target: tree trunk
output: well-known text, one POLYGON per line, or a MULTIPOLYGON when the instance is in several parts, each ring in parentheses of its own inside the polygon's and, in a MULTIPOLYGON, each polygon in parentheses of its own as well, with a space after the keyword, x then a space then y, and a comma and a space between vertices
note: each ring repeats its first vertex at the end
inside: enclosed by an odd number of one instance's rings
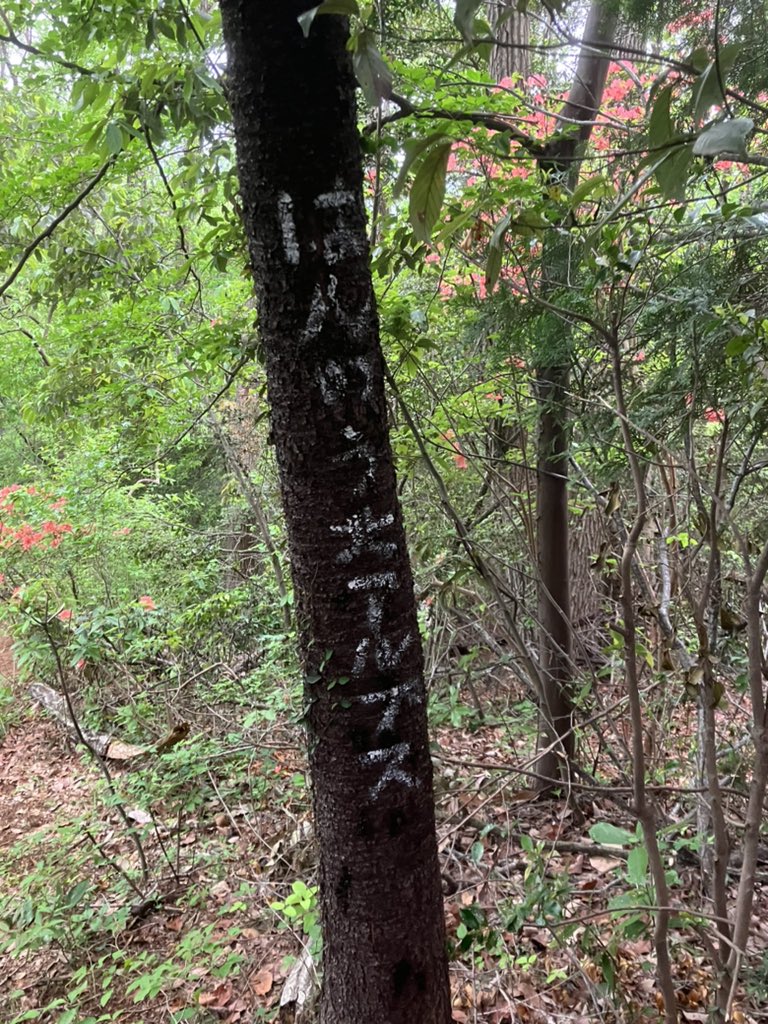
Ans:
POLYGON ((489 20, 493 31, 494 41, 491 53, 489 70, 493 79, 498 82, 505 78, 519 76, 523 85, 531 73, 531 67, 529 46, 529 19, 527 13, 516 10, 516 0, 491 0, 488 5, 489 20))
POLYGON ((569 449, 567 403, 569 366, 565 363, 537 368, 535 390, 540 409, 537 460, 537 515, 538 611, 542 676, 541 709, 542 713, 541 750, 537 768, 542 788, 550 788, 553 783, 565 778, 575 752, 571 693, 572 671, 572 634, 570 612, 569 528, 568 513, 568 453, 569 449))
MULTIPOLYGON (((572 633, 570 611, 568 491, 568 456, 569 452, 568 397, 571 356, 571 343, 569 325, 547 310, 540 315, 535 391, 539 405, 539 426, 537 456, 537 542, 539 582, 538 611, 540 632, 542 747, 537 767, 544 790, 568 776, 568 765, 574 755, 572 691, 572 633)), ((610 49, 604 56, 589 43, 610 45, 615 33, 617 17, 610 3, 594 0, 585 26, 584 41, 571 89, 561 112, 566 126, 574 121, 583 122, 579 129, 554 138, 540 162, 542 169, 559 178, 564 186, 572 187, 578 179, 578 155, 590 136, 594 119, 599 109, 608 69, 610 49)), ((560 224, 545 243, 541 296, 550 300, 568 286, 574 270, 570 240, 560 224)))
POLYGON ((222 0, 223 27, 229 56, 228 94, 233 116, 244 217, 258 301, 260 330, 265 352, 273 438, 277 453, 296 599, 320 874, 324 947, 320 1024, 447 1024, 451 1019, 421 652, 413 588, 387 430, 382 358, 370 271, 362 191, 362 167, 345 21, 337 16, 317 16, 305 40, 296 18, 311 5, 293 0, 222 0))

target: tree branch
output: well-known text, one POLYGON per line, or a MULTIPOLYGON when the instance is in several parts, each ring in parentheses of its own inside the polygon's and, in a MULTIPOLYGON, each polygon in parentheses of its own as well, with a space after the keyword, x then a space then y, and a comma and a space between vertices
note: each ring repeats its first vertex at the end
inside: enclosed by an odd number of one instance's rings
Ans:
POLYGON ((87 197, 98 185, 115 162, 116 157, 110 157, 94 177, 70 203, 52 220, 48 226, 27 245, 12 272, 0 287, 0 298, 4 295, 19 275, 26 263, 33 253, 46 239, 50 238, 56 229, 87 197))
POLYGON ((83 75, 92 76, 97 74, 97 69, 91 69, 56 55, 47 53, 35 46, 24 42, 16 36, 7 18, 3 14, 2 19, 5 24, 8 34, 0 34, 0 42, 8 43, 28 53, 83 75))
MULTIPOLYGON (((521 119, 515 117, 485 113, 481 111, 452 111, 439 108, 418 108, 405 97, 393 92, 389 98, 400 110, 381 118, 381 127, 409 117, 441 119, 452 121, 464 121, 483 126, 493 131, 506 132, 528 151, 535 155, 543 151, 542 144, 519 129, 515 123, 521 119)), ((371 134, 377 130, 378 122, 374 121, 365 126, 363 130, 365 135, 371 134)))

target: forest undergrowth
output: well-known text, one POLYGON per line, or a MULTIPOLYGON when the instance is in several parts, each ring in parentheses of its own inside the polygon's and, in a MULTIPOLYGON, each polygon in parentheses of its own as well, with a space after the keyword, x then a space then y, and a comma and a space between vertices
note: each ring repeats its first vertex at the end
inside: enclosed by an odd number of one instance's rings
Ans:
MULTIPOLYGON (((315 861, 301 726, 295 712, 296 685, 287 678, 273 689, 260 724, 207 716, 193 701, 174 708, 195 720, 188 738, 166 751, 111 763, 109 786, 87 751, 41 709, 15 675, 8 641, 3 644, 0 767, 0 845, 4 894, 0 907, 0 996, 4 1022, 47 1021, 67 1024, 292 1020, 290 977, 307 949, 320 970, 322 947, 316 900, 315 861)), ((431 702, 439 845, 451 958, 451 986, 454 1020, 541 1024, 552 1020, 629 1022, 658 1019, 660 1000, 656 987, 647 856, 632 817, 617 806, 625 794, 579 783, 552 799, 540 800, 531 776, 535 743, 533 711, 523 692, 479 665, 472 673, 433 678, 431 702)), ((686 800, 696 726, 695 705, 682 703, 665 718, 664 757, 678 757, 677 790, 669 775, 658 793, 663 851, 675 907, 672 941, 677 998, 687 1020, 704 1020, 714 978, 697 951, 703 924, 685 911, 701 888, 693 818, 686 800)), ((758 877, 749 960, 733 1011, 736 1022, 762 1019, 767 982, 768 874, 758 877)), ((610 760, 598 741, 584 735, 583 761, 597 778, 610 775, 610 760)), ((617 706, 615 722, 621 729, 621 697, 607 686, 602 699, 617 706)), ((722 711, 737 734, 741 710, 732 705, 722 711)))

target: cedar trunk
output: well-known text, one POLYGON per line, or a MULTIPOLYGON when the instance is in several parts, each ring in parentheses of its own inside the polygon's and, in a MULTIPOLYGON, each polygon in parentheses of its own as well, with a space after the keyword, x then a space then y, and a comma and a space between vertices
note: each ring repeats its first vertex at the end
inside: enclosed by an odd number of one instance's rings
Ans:
POLYGON ((233 115, 244 219, 259 307, 259 328, 265 353, 272 425, 287 526, 305 682, 305 707, 319 863, 324 944, 321 1024, 447 1024, 451 1018, 421 651, 413 587, 389 441, 378 323, 370 273, 362 189, 362 168, 345 19, 318 15, 305 39, 296 18, 311 5, 293 0, 221 0, 228 59, 228 95, 233 115))
POLYGON ((488 5, 488 12, 494 39, 494 43, 491 52, 489 68, 491 76, 497 81, 519 75, 523 82, 517 84, 524 86, 525 80, 531 75, 531 66, 529 44, 529 16, 524 10, 517 10, 516 0, 491 0, 488 5))

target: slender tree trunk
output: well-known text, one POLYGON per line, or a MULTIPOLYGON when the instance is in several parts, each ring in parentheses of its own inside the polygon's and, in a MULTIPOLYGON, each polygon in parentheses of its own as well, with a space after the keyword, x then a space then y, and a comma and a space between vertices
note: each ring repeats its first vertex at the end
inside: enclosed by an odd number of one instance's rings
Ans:
POLYGON ((305 705, 319 861, 324 942, 320 1024, 448 1024, 451 1017, 421 654, 413 588, 387 430, 382 358, 371 278, 362 191, 362 170, 345 21, 337 16, 317 16, 305 40, 296 18, 312 4, 288 0, 222 0, 223 27, 229 56, 228 92, 233 115, 245 224, 257 294, 277 458, 286 518, 305 678, 305 705))
POLYGON ((529 19, 526 12, 517 10, 516 0, 490 0, 488 7, 489 20, 493 30, 494 42, 491 53, 489 71, 496 82, 508 77, 520 76, 523 85, 531 73, 530 52, 527 48, 529 44, 529 19))
POLYGON ((535 391, 540 410, 537 459, 537 527, 538 611, 542 673, 541 711, 542 715, 541 752, 538 765, 542 788, 551 788, 552 784, 567 777, 568 767, 574 756, 573 711, 571 696, 572 666, 572 634, 570 612, 569 526, 568 519, 568 455, 569 447, 567 414, 568 370, 567 363, 538 368, 536 375, 535 391))
MULTIPOLYGON (((549 312, 541 312, 538 335, 539 346, 535 389, 540 412, 537 454, 537 543, 539 582, 538 612, 540 631, 542 746, 538 767, 542 788, 549 789, 554 782, 567 779, 568 765, 574 755, 572 691, 572 633, 570 615, 568 485, 569 428, 568 423, 568 395, 572 344, 568 325, 549 312)), ((616 27, 617 15, 612 3, 594 0, 584 29, 584 45, 578 61, 574 81, 561 113, 565 129, 576 120, 581 127, 554 138, 540 162, 543 170, 559 178, 564 186, 573 186, 578 179, 578 155, 591 136, 592 124, 601 102, 611 52, 589 45, 596 43, 610 46, 616 27)), ((545 243, 541 297, 549 299, 568 286, 574 271, 570 241, 561 224, 545 243)))

